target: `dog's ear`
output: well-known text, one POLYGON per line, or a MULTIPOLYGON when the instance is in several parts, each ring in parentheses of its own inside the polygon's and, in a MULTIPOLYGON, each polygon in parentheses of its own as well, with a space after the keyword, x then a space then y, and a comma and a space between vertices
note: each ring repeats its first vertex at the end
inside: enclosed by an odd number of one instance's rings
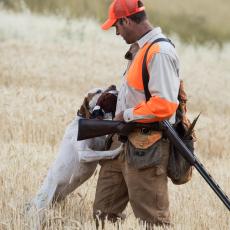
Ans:
POLYGON ((110 85, 104 92, 106 93, 107 92, 116 90, 116 86, 114 85, 110 85))
POLYGON ((89 108, 89 104, 88 97, 85 97, 83 103, 77 113, 79 117, 80 116, 84 118, 88 118, 90 117, 89 108))
POLYGON ((112 113, 114 115, 116 110, 117 98, 117 96, 113 94, 109 93, 105 93, 107 92, 103 93, 98 99, 97 104, 98 105, 107 113, 112 113))

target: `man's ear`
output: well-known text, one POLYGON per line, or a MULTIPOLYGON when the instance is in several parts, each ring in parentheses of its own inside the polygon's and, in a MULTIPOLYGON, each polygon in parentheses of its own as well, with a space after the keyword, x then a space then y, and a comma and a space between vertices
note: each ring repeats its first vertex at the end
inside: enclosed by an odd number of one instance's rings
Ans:
POLYGON ((131 20, 127 17, 122 18, 123 20, 123 24, 125 25, 129 25, 131 22, 131 20))

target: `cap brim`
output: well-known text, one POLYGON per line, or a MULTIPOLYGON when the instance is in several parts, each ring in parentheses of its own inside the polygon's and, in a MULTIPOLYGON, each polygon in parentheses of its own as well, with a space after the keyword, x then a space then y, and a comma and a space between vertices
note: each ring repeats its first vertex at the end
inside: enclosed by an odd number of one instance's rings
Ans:
POLYGON ((101 25, 101 27, 103 30, 107 30, 113 26, 116 21, 116 19, 108 19, 105 23, 101 25))

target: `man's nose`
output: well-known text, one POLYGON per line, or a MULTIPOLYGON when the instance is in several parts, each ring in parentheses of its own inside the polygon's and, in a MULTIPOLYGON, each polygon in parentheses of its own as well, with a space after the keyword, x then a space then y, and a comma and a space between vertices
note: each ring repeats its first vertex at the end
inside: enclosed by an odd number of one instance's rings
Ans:
POLYGON ((117 28, 116 30, 116 35, 120 35, 119 31, 118 30, 117 28))

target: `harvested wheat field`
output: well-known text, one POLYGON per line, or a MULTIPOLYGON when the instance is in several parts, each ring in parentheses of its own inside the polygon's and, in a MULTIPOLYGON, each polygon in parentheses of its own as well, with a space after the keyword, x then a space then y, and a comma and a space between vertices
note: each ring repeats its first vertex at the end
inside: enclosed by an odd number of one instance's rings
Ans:
MULTIPOLYGON (((90 20, 68 20, 61 17, 49 16, 37 16, 26 12, 18 14, 1 10, 0 15, 0 140, 1 145, 0 158, 0 230, 16 230, 33 229, 34 223, 26 218, 24 212, 25 203, 29 201, 35 194, 47 172, 49 166, 55 157, 58 147, 66 126, 75 115, 85 94, 89 89, 101 86, 106 87, 113 83, 118 85, 120 77, 124 71, 125 63, 121 58, 128 48, 121 39, 116 38, 113 31, 105 33, 101 31, 98 24, 90 20)), ((172 36, 181 60, 181 76, 185 82, 189 97, 189 115, 191 119, 202 112, 196 128, 198 139, 196 144, 198 156, 224 191, 230 196, 230 137, 230 44, 225 44, 221 50, 213 44, 192 46, 183 44, 176 36, 172 36)), ((195 170, 193 179, 184 186, 176 186, 169 182, 171 212, 174 225, 171 229, 183 230, 224 229, 230 229, 230 213, 195 170)), ((92 214, 92 208, 97 178, 96 174, 72 194, 62 203, 47 211, 47 224, 45 229, 95 229, 92 214)), ((135 218, 130 207, 125 210, 127 217, 124 223, 119 225, 119 229, 143 229, 135 218)), ((107 224, 107 229, 118 229, 115 225, 107 224)))

